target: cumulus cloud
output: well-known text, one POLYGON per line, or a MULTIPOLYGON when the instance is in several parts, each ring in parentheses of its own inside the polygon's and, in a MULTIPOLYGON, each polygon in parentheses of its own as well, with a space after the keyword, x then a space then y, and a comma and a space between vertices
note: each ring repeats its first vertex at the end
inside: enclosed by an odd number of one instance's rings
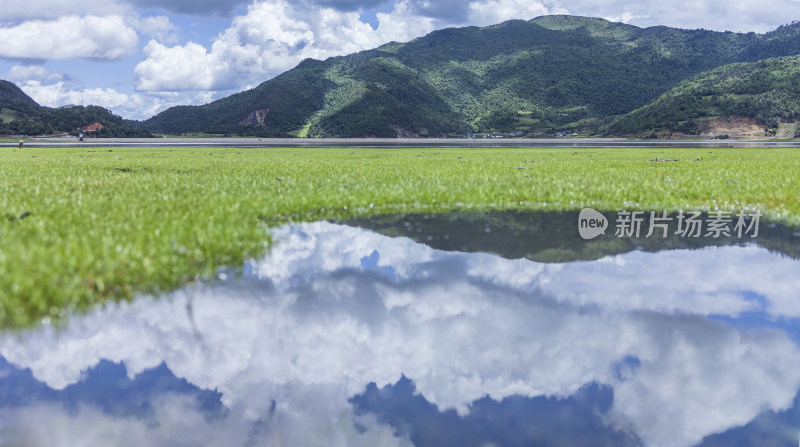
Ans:
MULTIPOLYGON (((148 417, 123 418, 111 416, 89 405, 81 405, 70 409, 55 403, 38 403, 22 408, 0 408, 0 440, 13 445, 60 447, 107 445, 132 446, 180 446, 219 445, 241 446, 254 445, 275 446, 292 445, 354 447, 411 447, 409 440, 394 437, 392 428, 377 421, 375 417, 354 414, 351 409, 345 408, 334 414, 307 408, 297 413, 290 410, 274 412, 265 411, 258 417, 234 409, 225 416, 209 420, 197 401, 186 396, 171 393, 162 396, 154 402, 148 402, 154 413, 148 417), (336 437, 330 438, 330 432, 336 433, 336 437)), ((324 396, 325 389, 310 387, 308 392, 324 396)))
POLYGON ((630 12, 626 11, 620 13, 616 15, 606 15, 601 17, 604 19, 613 22, 618 22, 628 24, 635 20, 640 21, 646 21, 650 17, 645 15, 644 16, 636 15, 630 12))
MULTIPOLYGON (((415 16, 430 18, 436 20, 439 26, 458 25, 484 25, 510 19, 529 19, 537 15, 552 14, 570 14, 602 17, 643 26, 664 25, 721 30, 748 31, 767 31, 785 23, 788 17, 796 17, 800 11, 797 0, 779 0, 765 4, 756 4, 749 0, 726 1, 720 0, 707 0, 688 4, 684 2, 660 2, 650 1, 633 3, 620 0, 595 1, 581 0, 550 0, 532 1, 510 0, 405 0, 415 16)), ((244 0, 227 0, 223 2, 208 0, 197 1, 181 0, 162 1, 154 0, 130 0, 130 4, 140 7, 154 7, 185 14, 230 14, 236 7, 250 3, 244 0)), ((377 0, 306 0, 295 3, 299 8, 308 11, 324 8, 329 8, 339 12, 351 12, 382 7, 391 9, 392 2, 377 0)))
POLYGON ((40 105, 51 107, 57 107, 63 105, 73 105, 88 104, 99 105, 110 108, 117 107, 130 101, 132 99, 128 95, 120 93, 113 89, 91 88, 87 88, 76 90, 69 90, 67 82, 44 83, 37 80, 19 81, 19 86, 40 105))
POLYGON ((15 26, 0 28, 0 57, 20 59, 52 59, 56 60, 80 58, 87 59, 110 60, 118 59, 134 52, 138 43, 138 36, 135 30, 126 24, 123 17, 116 15, 102 16, 88 15, 83 17, 77 16, 67 16, 52 20, 31 20, 15 26))
POLYGON ((512 19, 529 19, 543 15, 568 13, 567 9, 549 7, 539 2, 531 2, 523 0, 477 0, 469 3, 469 19, 471 24, 482 25, 489 25, 512 19))
POLYGON ((598 2, 590 0, 562 0, 554 2, 558 7, 568 10, 570 14, 609 18, 640 26, 666 25, 692 29, 701 28, 723 31, 727 30, 746 32, 752 31, 765 32, 787 23, 794 17, 800 16, 800 3, 793 0, 778 0, 767 3, 759 3, 748 0, 727 1, 723 0, 705 0, 697 2, 660 2, 656 1, 634 2, 615 0, 598 2))
MULTIPOLYGON (((97 310, 84 317, 75 317, 63 331, 44 330, 0 338, 0 354, 57 390, 81 380, 82 373, 103 359, 124 363, 131 377, 164 362, 175 375, 202 389, 218 390, 226 407, 256 419, 274 399, 278 415, 322 424, 329 434, 353 429, 347 399, 374 381, 379 387, 396 382, 403 375, 414 381, 423 397, 443 408, 455 408, 466 414, 470 403, 487 395, 497 399, 516 394, 528 396, 568 396, 593 381, 614 389, 613 414, 619 424, 631 425, 648 445, 689 446, 708 435, 747 423, 766 409, 788 409, 800 385, 800 348, 780 329, 743 329, 706 319, 710 314, 737 315, 745 309, 775 316, 795 316, 795 306, 774 306, 800 286, 795 274, 798 262, 752 247, 709 248, 691 253, 703 278, 687 267, 676 268, 676 252, 632 253, 592 262, 557 265, 503 259, 489 254, 441 252, 404 238, 393 238, 325 222, 284 227, 275 231, 272 253, 251 265, 245 278, 210 286, 196 284, 160 300, 145 299, 97 310), (625 271, 618 295, 594 281, 625 271), (762 309, 747 299, 752 290, 764 295, 762 309), (637 358, 636 367, 620 368, 630 358, 637 358), (751 271, 761 261, 770 267, 751 271)), ((289 445, 307 445, 312 425, 284 424, 289 445)))
MULTIPOLYGON (((120 116, 131 119, 146 119, 167 108, 178 105, 206 104, 212 100, 212 92, 170 92, 156 95, 150 94, 128 94, 120 92, 112 88, 75 88, 74 83, 68 80, 66 75, 51 73, 39 65, 32 68, 21 67, 18 71, 22 74, 31 73, 36 77, 28 77, 24 80, 15 82, 21 89, 39 104, 48 107, 57 107, 67 105, 97 105, 108 109, 120 116)), ((16 72, 12 68, 11 73, 16 72)))
MULTIPOLYGON (((685 252, 673 251, 659 253, 655 261, 650 253, 636 252, 605 258, 594 262, 547 266, 539 275, 532 277, 527 264, 520 265, 520 270, 513 275, 516 284, 527 289, 535 286, 543 293, 557 301, 579 305, 674 314, 714 315, 735 317, 746 312, 764 313, 771 318, 800 318, 800 303, 796 298, 796 291, 800 286, 800 280, 792 274, 798 262, 774 262, 774 255, 756 247, 708 248, 692 255, 691 268, 686 268, 687 262, 685 252), (720 262, 725 256, 732 256, 733 262, 720 262), (764 302, 751 297, 767 297, 764 302)), ((500 269, 496 258, 485 258, 486 264, 476 268, 475 274, 480 276, 480 268, 492 273, 500 269)))
MULTIPOLYGON (((787 22, 792 17, 797 17, 800 8, 796 0, 779 0, 768 3, 754 3, 750 0, 725 1, 721 0, 706 0, 699 2, 663 2, 649 1, 632 3, 620 0, 593 1, 583 0, 547 0, 528 2, 517 0, 406 0, 416 16, 436 19, 439 25, 489 24, 508 19, 531 19, 532 15, 565 13, 608 18, 643 26, 661 25, 741 31, 767 31, 787 22)), ((10 0, 0 0, 3 11, 3 19, 7 21, 53 18, 71 14, 114 14, 125 8, 157 8, 174 13, 198 15, 230 15, 237 7, 250 4, 252 0, 167 0, 120 0, 100 3, 83 0, 68 2, 44 0, 31 4, 10 0)), ((328 8, 341 12, 352 12, 375 8, 391 9, 392 2, 385 0, 306 0, 294 3, 300 9, 308 11, 323 8, 328 8)))
POLYGON ((112 0, 99 2, 92 0, 73 0, 69 1, 57 0, 38 0, 34 2, 28 2, 16 0, 0 0, 0 8, 3 12, 0 18, 0 24, 16 24, 30 20, 49 20, 67 16, 80 16, 91 14, 100 16, 105 15, 119 15, 128 12, 130 8, 121 2, 112 0))
POLYGON ((145 35, 150 36, 162 42, 169 43, 173 43, 177 41, 177 27, 172 23, 168 17, 164 16, 149 16, 147 17, 137 17, 135 21, 135 28, 141 33, 145 35))
POLYGON ((265 0, 250 5, 246 15, 235 17, 230 28, 221 33, 208 50, 196 42, 170 47, 154 41, 145 48, 145 60, 135 68, 136 88, 142 91, 193 90, 220 90, 263 81, 291 68, 305 58, 323 59, 331 56, 347 54, 376 46, 392 40, 407 40, 433 30, 436 26, 433 19, 414 15, 412 9, 406 1, 397 2, 390 13, 377 13, 379 25, 376 30, 360 20, 358 12, 343 12, 330 8, 305 9, 302 4, 293 4, 283 0, 265 0), (181 67, 174 67, 176 60, 181 61, 181 67))
POLYGON ((64 80, 68 80, 68 76, 62 73, 53 73, 45 67, 41 65, 15 65, 4 75, 4 79, 12 82, 19 81, 36 81, 42 83, 51 83, 64 80))
POLYGON ((145 60, 137 65, 135 71, 137 90, 142 91, 218 90, 229 88, 234 84, 227 82, 226 75, 227 71, 223 64, 213 55, 209 54, 204 47, 196 43, 191 42, 183 46, 169 47, 152 40, 144 48, 145 60))

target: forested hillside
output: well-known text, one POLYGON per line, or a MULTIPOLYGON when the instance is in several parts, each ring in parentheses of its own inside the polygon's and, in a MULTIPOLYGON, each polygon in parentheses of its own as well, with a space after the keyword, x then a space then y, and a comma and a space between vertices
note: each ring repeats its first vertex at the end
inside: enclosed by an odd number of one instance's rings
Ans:
MULTIPOLYGON (((643 107, 691 76, 731 63, 755 61, 771 57, 800 54, 800 25, 792 24, 766 34, 685 30, 661 26, 644 28, 592 18, 568 16, 547 16, 527 21, 509 21, 494 26, 456 28, 436 31, 407 43, 391 43, 375 49, 322 61, 306 60, 293 69, 251 90, 201 106, 174 107, 142 123, 143 128, 160 133, 185 133, 206 132, 238 135, 343 137, 378 136, 455 136, 478 132, 513 132, 530 135, 567 131, 589 134, 607 131, 638 133, 645 130, 619 117, 643 107)), ((757 118, 774 122, 775 116, 761 114, 757 118)))
POLYGON ((700 133, 703 122, 714 118, 730 116, 748 117, 765 126, 765 135, 775 135, 781 124, 800 121, 800 56, 761 60, 757 62, 729 64, 689 78, 667 92, 651 103, 614 121, 605 131, 610 134, 634 134, 644 132, 677 132, 689 134, 700 133))
POLYGON ((796 56, 800 54, 800 23, 784 26, 765 34, 686 30, 660 26, 644 28, 593 18, 569 16, 546 16, 527 21, 509 21, 494 26, 443 29, 405 43, 393 42, 374 49, 321 61, 310 59, 253 89, 200 106, 176 106, 142 122, 127 121, 98 106, 52 108, 40 107, 12 83, 0 81, 0 134, 47 134, 73 132, 96 121, 104 125, 94 136, 145 136, 152 133, 243 135, 274 137, 300 136, 321 137, 443 137, 496 132, 529 136, 575 133, 583 135, 651 135, 700 133, 703 121, 726 116, 748 117, 770 136, 784 123, 797 121, 796 56))
POLYGON ((100 123, 103 128, 93 132, 87 132, 87 136, 108 137, 145 137, 150 136, 149 132, 137 127, 133 122, 124 119, 101 107, 95 106, 70 106, 55 108, 42 107, 11 82, 0 80, 0 135, 39 135, 43 134, 50 135, 60 133, 73 133, 77 135, 82 128, 94 123, 100 123))

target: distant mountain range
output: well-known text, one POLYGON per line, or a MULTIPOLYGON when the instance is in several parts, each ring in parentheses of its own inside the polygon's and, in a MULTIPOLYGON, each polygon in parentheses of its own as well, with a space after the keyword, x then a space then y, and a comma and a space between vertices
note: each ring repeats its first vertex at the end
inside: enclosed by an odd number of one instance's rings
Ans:
POLYGON ((480 133, 535 136, 562 133, 586 135, 630 135, 664 137, 699 134, 710 136, 795 136, 800 114, 797 87, 800 83, 800 23, 784 26, 765 34, 686 30, 660 26, 644 28, 593 18, 570 16, 546 16, 527 21, 509 21, 494 26, 443 29, 405 43, 393 42, 371 50, 321 61, 308 59, 288 71, 249 90, 200 106, 176 106, 136 125, 152 133, 177 134, 221 134, 272 137, 406 137, 461 136, 480 133))
POLYGON ((56 108, 43 107, 38 104, 13 83, 0 79, 0 135, 31 135, 69 133, 77 135, 85 129, 93 129, 85 132, 87 137, 149 137, 150 133, 138 126, 135 122, 126 120, 101 107, 95 106, 67 106, 56 108))

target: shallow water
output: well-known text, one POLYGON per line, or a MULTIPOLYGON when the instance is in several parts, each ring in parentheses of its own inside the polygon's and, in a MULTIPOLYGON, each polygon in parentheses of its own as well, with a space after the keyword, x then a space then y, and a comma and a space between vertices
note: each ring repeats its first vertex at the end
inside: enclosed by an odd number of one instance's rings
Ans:
POLYGON ((800 265, 796 229, 764 225, 758 239, 621 239, 608 235, 587 243, 578 237, 573 213, 457 213, 443 216, 399 216, 361 222, 297 224, 276 229, 270 255, 247 264, 243 273, 222 272, 213 284, 196 284, 159 299, 145 297, 75 317, 60 332, 46 325, 20 334, 0 334, 0 445, 366 445, 641 445, 664 446, 719 445, 797 445, 800 435, 800 265))

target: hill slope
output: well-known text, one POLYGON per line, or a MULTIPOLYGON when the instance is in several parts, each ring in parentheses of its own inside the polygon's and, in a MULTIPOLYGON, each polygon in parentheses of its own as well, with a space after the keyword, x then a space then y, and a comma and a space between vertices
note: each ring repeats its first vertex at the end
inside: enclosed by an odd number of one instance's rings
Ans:
POLYGON ((41 107, 31 98, 22 91, 19 87, 12 83, 4 80, 0 80, 0 113, 5 112, 17 114, 35 114, 39 112, 41 107))
POLYGON ((64 133, 71 132, 77 134, 79 129, 96 122, 101 123, 104 127, 100 130, 90 134, 105 137, 143 137, 150 136, 149 132, 136 127, 133 123, 122 118, 101 107, 95 106, 71 106, 56 108, 43 107, 38 104, 13 83, 0 79, 0 135, 13 135, 26 134, 31 135, 64 133))
POLYGON ((643 28, 586 17, 548 16, 526 21, 511 21, 483 28, 471 27, 439 30, 407 43, 390 43, 379 48, 323 61, 306 60, 291 70, 250 90, 201 106, 187 106, 170 109, 142 123, 143 127, 153 132, 170 133, 208 132, 268 136, 310 136, 341 137, 413 135, 459 135, 464 133, 519 130, 525 132, 571 129, 595 130, 612 118, 641 108, 688 77, 722 65, 777 56, 800 54, 800 25, 786 26, 765 35, 676 29, 662 26, 643 28))
MULTIPOLYGON (((767 135, 775 135, 782 123, 793 123, 800 120, 800 55, 780 58, 773 58, 750 63, 739 63, 722 66, 689 78, 668 91, 651 103, 614 121, 607 129, 608 134, 631 134, 653 132, 678 132, 692 134, 710 131, 718 118, 745 124, 748 120, 732 120, 731 117, 750 118, 751 125, 765 127, 767 135)), ((791 136, 795 136, 794 125, 791 136)))

